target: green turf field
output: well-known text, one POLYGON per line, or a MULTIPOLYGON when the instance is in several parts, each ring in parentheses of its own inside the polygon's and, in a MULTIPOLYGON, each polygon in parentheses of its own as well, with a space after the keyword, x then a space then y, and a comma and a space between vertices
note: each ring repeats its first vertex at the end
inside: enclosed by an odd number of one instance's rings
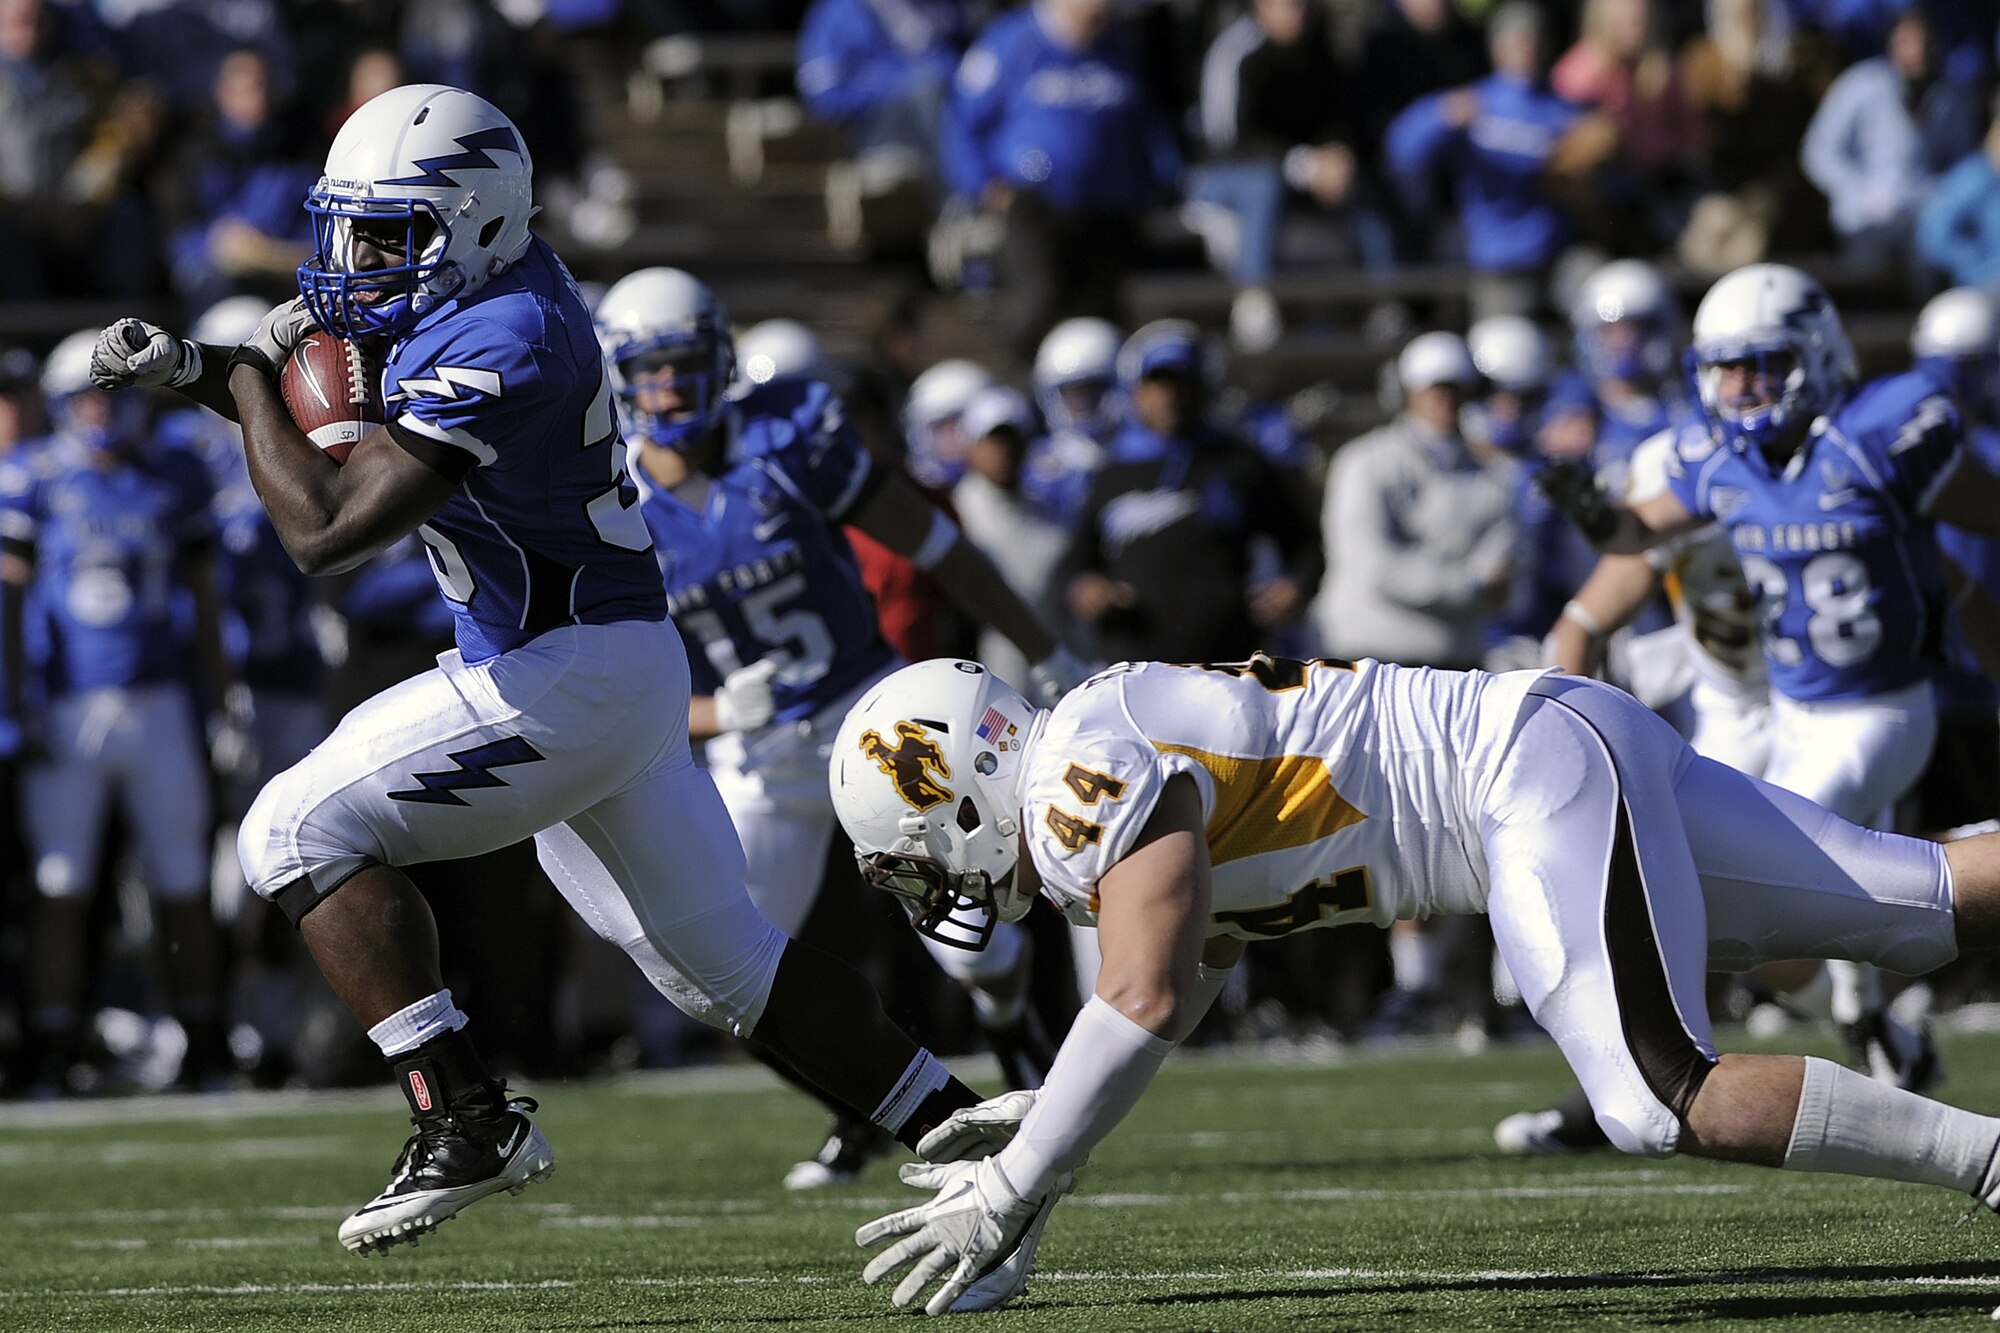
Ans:
MULTIPOLYGON (((1488 1137, 1494 1119, 1561 1088, 1554 1048, 1538 1041, 1471 1058, 1424 1051, 1283 1064, 1230 1055, 1176 1060, 1055 1215, 1027 1298, 974 1328, 1109 1330, 1656 1327, 1984 1326, 2000 1295, 2000 1217, 1957 1226, 1964 1202, 1920 1187, 1603 1156, 1560 1161, 1502 1159, 1488 1137)), ((854 1226, 917 1197, 879 1165, 857 1187, 792 1198, 776 1182, 821 1129, 817 1113, 749 1070, 683 1077, 536 1089, 561 1168, 547 1185, 478 1204, 419 1247, 368 1261, 349 1257, 333 1240, 338 1219, 378 1188, 404 1132, 394 1097, 180 1100, 143 1119, 159 1102, 0 1109, 0 1329, 204 1330, 825 1329, 918 1328, 922 1316, 889 1311, 886 1290, 861 1287, 854 1226)), ((2000 1110, 2000 1035, 1947 1037, 1954 1100, 2000 1110)))

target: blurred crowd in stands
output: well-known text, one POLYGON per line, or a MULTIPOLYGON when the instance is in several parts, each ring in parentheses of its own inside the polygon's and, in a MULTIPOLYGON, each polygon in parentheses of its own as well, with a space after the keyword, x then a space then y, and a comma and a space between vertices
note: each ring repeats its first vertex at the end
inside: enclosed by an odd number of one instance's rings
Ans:
MULTIPOLYGON (((833 382, 874 450, 951 508, 1013 586, 1087 657, 1212 661, 1322 653, 1460 668, 1530 666, 1594 557, 1529 482, 1546 459, 1584 459, 1614 495, 1636 443, 1683 418, 1684 292, 1747 261, 1805 255, 1889 289, 1905 318, 1941 289, 2000 289, 2000 124, 1991 111, 2000 0, 1236 0, 1041 0, 1007 9, 952 0, 73 0, 0 0, 0 314, 126 300, 232 343, 293 286, 312 238, 300 203, 345 112, 387 86, 433 80, 479 90, 514 117, 535 156, 543 204, 582 276, 623 272, 618 206, 635 186, 672 197, 673 180, 634 180, 592 128, 577 50, 635 51, 661 39, 796 31, 795 96, 843 134, 869 197, 916 196, 931 227, 927 281, 1003 311, 990 363, 928 355, 917 301, 892 302, 858 355, 837 356, 807 323, 780 319, 736 330, 745 383, 802 373, 833 382), (1355 439, 1311 438, 1291 404, 1246 393, 1237 369, 1285 336, 1287 275, 1459 269, 1468 326, 1417 332, 1425 312, 1386 302, 1364 322, 1392 351, 1380 370, 1389 422, 1355 439), (1172 318, 1128 328, 1126 276, 1196 247, 1231 290, 1215 329, 1172 318)), ((230 829, 260 782, 321 739, 345 706, 426 665, 451 634, 423 549, 412 542, 342 580, 304 580, 271 538, 228 424, 178 400, 114 402, 88 386, 86 330, 61 327, 0 350, 0 586, 5 592, 0 801, 24 815, 0 840, 0 1090, 42 1094, 377 1077, 371 1049, 301 959, 293 931, 243 890, 230 829), (78 543, 49 521, 78 486, 127 496, 131 524, 78 543)), ((420 868, 444 926, 448 980, 477 997, 495 1063, 532 1076, 713 1058, 716 1048, 571 922, 524 846, 472 864, 420 868)), ((1519 1017, 1473 918, 1451 933, 1321 930, 1254 949, 1209 1036, 1336 1038, 1456 1030, 1477 1041, 1514 1032, 1519 1017)), ((835 847, 816 937, 868 957, 899 1018, 949 1050, 969 1018, 835 847)), ((908 657, 975 654, 1017 681, 1026 668, 1006 642, 952 616, 909 563, 855 536, 887 638, 908 657)), ((1690 681, 1642 645, 1672 620, 1662 601, 1614 643, 1608 672, 1670 715, 1690 681)), ((1077 1000, 1061 921, 1037 912, 1040 1001, 1058 1031, 1077 1000)), ((2000 814, 2000 775, 1947 813, 1909 815, 1926 832, 2000 814)), ((1977 745, 1993 752, 1994 691, 1972 685, 1977 745)), ((1992 998, 1975 963, 1940 998, 1992 998)))

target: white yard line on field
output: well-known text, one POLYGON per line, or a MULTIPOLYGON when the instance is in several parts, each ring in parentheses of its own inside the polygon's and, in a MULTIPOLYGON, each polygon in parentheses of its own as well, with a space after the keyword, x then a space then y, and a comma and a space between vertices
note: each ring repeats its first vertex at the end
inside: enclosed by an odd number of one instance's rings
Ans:
MULTIPOLYGON (((1337 1283, 1466 1282, 1499 1284, 1550 1281, 1581 1285, 1597 1282, 1609 1288, 1654 1285, 1679 1286, 1710 1282, 1727 1287, 1783 1286, 1806 1282, 1875 1289, 1886 1287, 1995 1288, 1996 1280, 1989 1276, 1880 1275, 1849 1277, 1810 1272, 1717 1273, 1580 1273, 1551 1270, 1418 1270, 1343 1268, 1226 1271, 1206 1270, 1124 1272, 1108 1271, 1059 1271, 1037 1274, 1036 1281, 1144 1285, 1237 1282, 1307 1281, 1337 1283)), ((41 1299, 132 1299, 405 1293, 459 1291, 554 1291, 612 1287, 692 1289, 817 1286, 833 1281, 821 1275, 706 1275, 681 1277, 522 1281, 429 1281, 215 1285, 197 1284, 51 1290, 0 1289, 0 1300, 41 1299)))

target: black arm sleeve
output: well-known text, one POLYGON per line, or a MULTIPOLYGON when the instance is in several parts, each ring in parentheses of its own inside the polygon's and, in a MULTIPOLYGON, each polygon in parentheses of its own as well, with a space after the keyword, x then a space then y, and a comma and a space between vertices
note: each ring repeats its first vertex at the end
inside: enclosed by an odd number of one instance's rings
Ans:
POLYGON ((239 421, 234 399, 227 386, 230 359, 235 349, 231 347, 197 343, 203 368, 196 380, 174 391, 234 422, 239 421))

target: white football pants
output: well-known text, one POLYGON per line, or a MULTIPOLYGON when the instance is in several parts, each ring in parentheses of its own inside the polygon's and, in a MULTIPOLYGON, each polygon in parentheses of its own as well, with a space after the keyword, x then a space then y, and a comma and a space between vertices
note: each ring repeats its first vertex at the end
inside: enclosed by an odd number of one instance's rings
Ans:
POLYGON ((1551 676, 1535 684, 1485 802, 1478 830, 1488 869, 1488 906, 1497 945, 1530 1011, 1561 1047, 1611 1141, 1623 1151, 1659 1156, 1674 1151, 1682 1122, 1716 1056, 1703 991, 1706 970, 1741 970, 1775 959, 1829 957, 1870 961, 1902 972, 1926 972, 1956 956, 1949 877, 1938 845, 1860 828, 1785 790, 1695 754, 1667 724, 1615 688, 1575 677, 1551 676))
POLYGON ((513 651, 471 666, 449 651, 434 670, 397 685, 356 708, 313 753, 266 785, 243 822, 238 845, 249 885, 295 917, 363 867, 468 857, 535 835, 542 864, 572 907, 598 934, 626 951, 655 986, 696 1019, 748 1037, 764 1007, 787 938, 760 915, 744 891, 744 856, 712 780, 693 760, 687 740, 688 672, 681 638, 669 622, 632 622, 558 627, 513 651))

